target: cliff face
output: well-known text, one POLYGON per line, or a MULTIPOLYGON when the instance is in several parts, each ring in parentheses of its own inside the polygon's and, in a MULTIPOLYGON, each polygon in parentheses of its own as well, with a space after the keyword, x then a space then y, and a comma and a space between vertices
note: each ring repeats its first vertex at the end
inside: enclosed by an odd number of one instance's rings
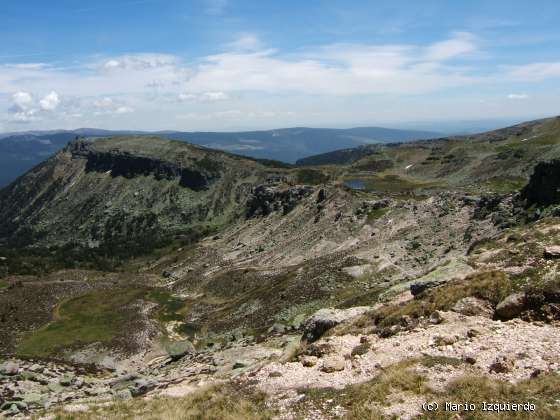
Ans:
POLYGON ((157 180, 171 180, 179 178, 179 184, 194 191, 208 190, 211 182, 220 177, 220 163, 216 162, 210 167, 214 170, 205 170, 202 166, 195 169, 183 167, 179 164, 162 160, 157 158, 134 155, 127 151, 122 151, 115 149, 107 152, 95 150, 92 143, 77 141, 70 144, 66 149, 76 158, 81 157, 86 159, 85 172, 110 172, 112 177, 124 177, 129 179, 140 176, 152 176, 157 180))
POLYGON ((3 243, 9 243, 17 236, 19 245, 32 242, 41 245, 60 245, 77 242, 89 246, 97 246, 116 241, 154 240, 189 234, 194 229, 208 229, 244 215, 245 205, 252 187, 266 178, 267 170, 255 162, 234 156, 182 143, 153 138, 120 138, 74 141, 52 158, 33 169, 0 192, 0 238, 3 243))
POLYGON ((546 162, 541 162, 535 166, 534 171, 527 184, 521 192, 521 197, 526 200, 528 205, 536 204, 540 206, 546 206, 560 203, 560 160, 557 159, 546 162))

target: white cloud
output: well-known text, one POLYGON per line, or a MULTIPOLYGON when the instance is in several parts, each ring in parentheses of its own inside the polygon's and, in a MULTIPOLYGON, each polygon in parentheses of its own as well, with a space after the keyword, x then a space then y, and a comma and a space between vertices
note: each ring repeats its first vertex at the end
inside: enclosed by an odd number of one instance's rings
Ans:
POLYGON ((52 91, 42 99, 38 102, 42 110, 49 111, 53 111, 57 108, 60 103, 60 100, 58 94, 54 91, 52 91))
POLYGON ((110 109, 114 107, 114 103, 112 99, 108 97, 105 97, 97 99, 93 102, 94 107, 102 109, 110 109))
POLYGON ((179 94, 178 98, 180 101, 189 102, 193 102, 197 100, 198 96, 194 94, 188 93, 183 93, 179 94))
POLYGON ((123 114, 130 113, 134 112, 134 109, 130 107, 126 106, 119 106, 115 111, 116 114, 123 114))
POLYGON ((18 123, 27 123, 35 121, 39 120, 38 119, 36 115, 36 110, 30 109, 32 110, 21 111, 15 112, 11 114, 11 116, 10 121, 18 123))
POLYGON ((213 92, 204 92, 200 94, 184 93, 179 94, 178 99, 183 102, 215 102, 228 100, 229 96, 224 92, 218 91, 213 92))
POLYGON ((433 44, 427 48, 426 55, 426 60, 431 61, 442 61, 471 53, 477 50, 477 48, 474 35, 464 32, 459 32, 454 34, 452 38, 439 42, 433 44))
MULTIPOLYGON (((446 104, 437 110, 435 92, 443 92, 458 105, 454 109, 458 114, 470 106, 482 116, 499 114, 501 109, 491 107, 495 100, 495 90, 484 96, 484 88, 499 85, 502 91, 511 92, 510 99, 522 99, 511 95, 521 95, 519 81, 535 82, 560 76, 560 62, 544 62, 505 67, 496 66, 480 68, 479 38, 469 33, 453 33, 447 39, 423 45, 407 44, 392 45, 336 44, 318 46, 290 54, 273 49, 265 49, 256 34, 247 33, 238 35, 225 52, 208 56, 184 58, 167 54, 149 53, 94 57, 80 65, 66 68, 40 63, 0 64, 0 107, 9 111, 0 123, 40 121, 41 128, 74 117, 72 124, 101 126, 126 122, 146 128, 168 128, 170 116, 186 119, 196 125, 196 121, 205 121, 206 128, 217 128, 233 126, 242 118, 250 128, 266 121, 267 125, 338 123, 338 115, 347 115, 347 120, 361 114, 366 122, 373 116, 413 115, 431 113, 439 118, 442 110, 451 113, 446 104), (423 100, 424 106, 403 111, 402 104, 408 101, 412 104, 423 100), (473 86, 477 92, 476 105, 466 99, 473 86), (487 113, 480 105, 480 100, 486 100, 487 113)), ((509 107, 519 112, 520 103, 506 101, 509 107)), ((548 99, 548 103, 553 110, 554 99, 548 99)), ((537 102, 539 97, 531 95, 531 100, 537 102)))
POLYGON ((560 78, 560 62, 541 62, 539 63, 535 63, 511 67, 507 68, 506 77, 516 80, 531 81, 538 81, 553 78, 560 78))
POLYGON ((27 92, 20 91, 13 94, 12 97, 14 108, 21 111, 26 110, 30 108, 34 105, 34 101, 32 95, 27 92))
POLYGON ((92 104, 95 110, 93 114, 98 115, 121 114, 125 114, 134 112, 134 109, 131 107, 122 103, 121 101, 115 100, 109 97, 102 97, 94 100, 92 104))
POLYGON ((201 97, 203 100, 212 102, 219 101, 227 100, 228 99, 228 95, 223 92, 219 91, 217 92, 206 92, 201 95, 201 97))
POLYGON ((256 34, 249 33, 245 33, 239 35, 235 40, 226 46, 233 50, 246 51, 254 51, 258 50, 262 48, 262 44, 259 38, 256 34))
POLYGON ((143 54, 137 54, 125 55, 115 58, 110 59, 102 63, 102 69, 107 71, 124 70, 143 70, 174 66, 177 61, 176 57, 166 54, 145 53, 143 54))
POLYGON ((507 99, 518 100, 528 99, 529 96, 527 94, 521 93, 522 94, 516 93, 511 93, 507 95, 507 99))

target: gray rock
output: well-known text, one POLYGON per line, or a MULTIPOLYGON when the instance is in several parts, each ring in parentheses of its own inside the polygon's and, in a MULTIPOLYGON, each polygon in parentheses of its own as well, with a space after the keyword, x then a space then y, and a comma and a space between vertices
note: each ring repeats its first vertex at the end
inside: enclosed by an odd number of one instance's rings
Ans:
POLYGON ((18 374, 19 370, 19 365, 16 363, 12 361, 8 361, 0 365, 0 374, 8 376, 13 376, 18 374))
POLYGON ((312 367, 316 365, 318 360, 318 358, 314 356, 303 356, 301 359, 302 366, 307 367, 312 367))
POLYGON ((345 368, 345 362, 343 358, 339 357, 333 357, 325 360, 324 361, 321 369, 322 371, 327 373, 331 373, 344 370, 345 368))
POLYGON ((42 408, 44 405, 43 397, 41 394, 35 393, 27 393, 22 397, 22 401, 25 403, 30 407, 37 408, 42 408))
POLYGON ((430 323, 435 325, 439 324, 443 322, 443 318, 440 313, 440 312, 436 310, 430 316, 429 321, 430 323))
POLYGON ((65 374, 59 378, 59 384, 65 387, 71 386, 75 380, 75 375, 72 373, 67 373, 65 374))
POLYGON ((32 372, 38 373, 42 373, 44 371, 44 367, 38 364, 34 364, 30 366, 28 370, 32 372))
POLYGON ((188 340, 184 340, 182 341, 178 341, 169 343, 166 347, 167 347, 167 351, 169 355, 173 360, 177 360, 183 357, 188 354, 194 354, 196 351, 192 343, 188 340))
POLYGON ((381 199, 379 200, 375 200, 365 201, 362 203, 362 207, 365 208, 374 210, 388 207, 390 203, 390 200, 386 199, 381 199))
POLYGON ((553 246, 549 246, 545 248, 544 253, 544 257, 550 259, 555 259, 560 258, 560 246, 554 245, 553 246))
POLYGON ((268 332, 271 333, 276 333, 283 334, 286 330, 286 326, 282 324, 278 323, 276 323, 271 327, 269 328, 268 332))
POLYGON ((123 389, 116 391, 115 394, 114 394, 116 398, 125 400, 133 398, 132 392, 128 389, 123 389))
POLYGON ((500 319, 504 320, 508 320, 513 318, 519 315, 526 307, 526 300, 525 293, 519 292, 521 293, 515 293, 507 297, 496 306, 495 315, 500 319))
POLYGON ((49 390, 55 393, 61 393, 64 389, 65 388, 56 381, 54 381, 49 383, 48 384, 47 386, 49 390))
POLYGON ((468 316, 479 316, 492 319, 494 312, 494 310, 489 301, 473 297, 466 297, 456 302, 456 303, 452 308, 452 311, 468 316))
POLYGON ((3 411, 8 410, 13 414, 17 414, 21 411, 27 411, 29 407, 28 406, 24 401, 6 401, 0 406, 0 410, 3 411))

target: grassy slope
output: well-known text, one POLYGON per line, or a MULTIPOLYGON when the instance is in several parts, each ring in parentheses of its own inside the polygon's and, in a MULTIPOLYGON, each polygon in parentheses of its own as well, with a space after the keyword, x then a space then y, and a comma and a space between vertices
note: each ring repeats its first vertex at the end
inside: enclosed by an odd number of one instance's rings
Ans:
POLYGON ((197 391, 185 397, 179 398, 144 399, 118 403, 108 406, 98 407, 87 413, 70 413, 62 411, 55 413, 56 419, 67 420, 117 419, 122 420, 142 419, 151 420, 163 419, 172 420, 193 420, 197 419, 218 420, 245 420, 253 419, 268 420, 273 418, 273 412, 265 406, 265 400, 264 395, 244 390, 229 384, 215 386, 197 391))
POLYGON ((146 293, 146 289, 136 288, 96 291, 62 302, 55 312, 55 317, 54 321, 28 335, 18 344, 17 353, 23 356, 46 357, 54 355, 61 349, 66 349, 98 342, 108 344, 123 330, 130 319, 131 314, 124 310, 126 306, 143 297, 146 293))

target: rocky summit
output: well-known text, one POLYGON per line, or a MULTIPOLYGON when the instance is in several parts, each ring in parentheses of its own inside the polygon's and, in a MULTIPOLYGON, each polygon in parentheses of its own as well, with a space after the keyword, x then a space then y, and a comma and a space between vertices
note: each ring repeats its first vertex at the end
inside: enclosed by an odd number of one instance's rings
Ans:
MULTIPOLYGON (((449 418, 448 412, 426 417, 425 403, 526 403, 520 418, 559 418, 560 360, 560 118, 549 118, 481 134, 348 149, 306 159, 293 167, 155 137, 80 138, 0 191, 0 410, 4 417, 53 419, 132 418, 298 419, 449 418)), ((505 418, 502 411, 489 418, 505 418)))

